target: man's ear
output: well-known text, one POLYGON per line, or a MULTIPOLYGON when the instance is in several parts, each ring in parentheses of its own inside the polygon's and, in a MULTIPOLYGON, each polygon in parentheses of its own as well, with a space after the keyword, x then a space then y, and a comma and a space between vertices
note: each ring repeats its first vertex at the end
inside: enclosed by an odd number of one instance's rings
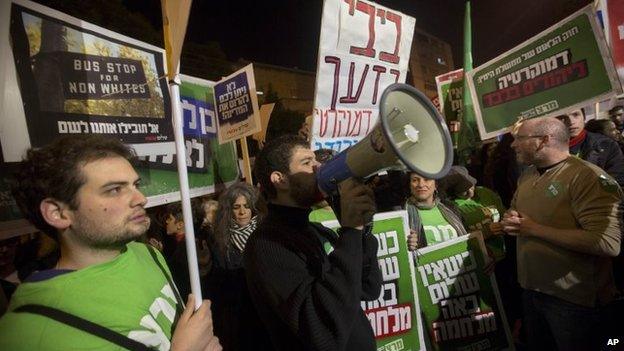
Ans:
POLYGON ((184 231, 184 226, 185 224, 183 220, 178 220, 180 221, 176 221, 176 227, 178 231, 184 231))
POLYGON ((282 189, 288 184, 288 180, 286 176, 282 173, 278 171, 273 171, 270 176, 270 179, 272 183, 276 189, 282 189))
POLYGON ((44 220, 50 225, 60 230, 67 229, 71 224, 71 215, 70 217, 68 206, 62 202, 51 198, 45 198, 40 204, 40 211, 42 215, 44 220))

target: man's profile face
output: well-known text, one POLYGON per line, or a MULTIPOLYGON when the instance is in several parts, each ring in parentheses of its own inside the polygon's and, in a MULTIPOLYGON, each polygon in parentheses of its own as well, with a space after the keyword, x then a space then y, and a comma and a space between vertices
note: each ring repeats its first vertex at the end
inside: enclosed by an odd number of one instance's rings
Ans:
POLYGON ((514 134, 514 140, 511 146, 515 151, 518 162, 525 165, 532 165, 536 159, 536 155, 539 150, 542 141, 541 137, 535 136, 531 124, 531 120, 522 124, 514 134))
POLYGON ((111 156, 84 164, 81 169, 85 182, 76 194, 78 206, 77 210, 69 210, 71 220, 70 229, 76 238, 89 247, 113 249, 122 247, 127 243, 138 238, 146 232, 150 224, 150 220, 143 208, 147 201, 144 195, 138 190, 139 177, 130 163, 122 157, 111 156))
POLYGON ((570 120, 569 132, 571 137, 575 137, 579 135, 584 128, 585 127, 585 123, 584 116, 581 110, 577 109, 569 113, 568 116, 570 120))
POLYGON ((316 159, 314 152, 307 148, 298 146, 293 149, 289 165, 289 174, 287 175, 289 182, 289 193, 293 200, 301 207, 310 207, 321 199, 320 193, 318 187, 315 173, 320 164, 316 159))

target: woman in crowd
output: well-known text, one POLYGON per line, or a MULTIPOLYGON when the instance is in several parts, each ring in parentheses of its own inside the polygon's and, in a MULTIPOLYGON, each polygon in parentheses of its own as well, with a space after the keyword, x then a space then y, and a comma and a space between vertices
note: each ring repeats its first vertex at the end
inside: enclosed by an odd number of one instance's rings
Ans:
POLYGON ((210 288, 212 297, 215 334, 218 336, 225 350, 236 350, 245 348, 240 344, 246 342, 240 338, 246 313, 247 306, 245 277, 242 265, 243 254, 247 240, 256 228, 260 216, 257 208, 258 194, 255 188, 245 183, 241 182, 231 186, 220 196, 212 238, 210 245, 213 255, 213 265, 208 284, 210 288))
POLYGON ((452 208, 451 204, 443 203, 437 195, 437 188, 435 180, 425 178, 415 173, 409 173, 409 181, 410 195, 407 200, 405 206, 408 213, 410 228, 410 233, 408 236, 408 248, 413 251, 415 249, 438 243, 468 234, 462 223, 461 218, 452 208))

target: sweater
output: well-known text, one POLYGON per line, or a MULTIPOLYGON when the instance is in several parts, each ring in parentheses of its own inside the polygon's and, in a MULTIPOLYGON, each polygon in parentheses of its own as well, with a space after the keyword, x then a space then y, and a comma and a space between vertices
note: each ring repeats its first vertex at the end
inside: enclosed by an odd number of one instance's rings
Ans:
POLYGON ((616 256, 620 249, 621 234, 620 229, 621 222, 620 203, 622 196, 622 191, 614 180, 601 169, 583 160, 571 156, 541 174, 533 166, 528 168, 521 177, 511 207, 539 224, 560 229, 583 230, 583 237, 568 237, 565 244, 558 244, 532 236, 518 236, 517 241, 518 281, 523 288, 538 291, 577 304, 590 307, 607 303, 613 298, 614 288, 610 256, 616 256))
POLYGON ((249 292, 258 314, 268 331, 275 349, 282 350, 376 350, 372 328, 361 307, 361 300, 373 300, 379 297, 382 279, 377 260, 377 241, 371 234, 363 235, 362 231, 350 228, 340 228, 338 237, 329 229, 310 223, 308 219, 310 210, 269 204, 269 214, 249 239, 244 255, 244 266, 249 292), (328 255, 325 251, 318 236, 327 237, 335 249, 328 255))

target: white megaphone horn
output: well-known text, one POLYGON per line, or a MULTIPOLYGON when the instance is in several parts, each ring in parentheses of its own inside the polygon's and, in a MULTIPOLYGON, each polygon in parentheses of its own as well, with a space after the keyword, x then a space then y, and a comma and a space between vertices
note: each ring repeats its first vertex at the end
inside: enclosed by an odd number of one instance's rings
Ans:
POLYGON ((336 194, 337 184, 350 177, 366 178, 383 170, 410 170, 430 179, 439 179, 447 174, 453 162, 453 150, 451 137, 445 122, 428 98, 413 87, 405 84, 392 84, 385 89, 379 102, 380 110, 378 123, 368 136, 339 154, 324 164, 317 173, 317 181, 320 189, 326 194, 336 194))

